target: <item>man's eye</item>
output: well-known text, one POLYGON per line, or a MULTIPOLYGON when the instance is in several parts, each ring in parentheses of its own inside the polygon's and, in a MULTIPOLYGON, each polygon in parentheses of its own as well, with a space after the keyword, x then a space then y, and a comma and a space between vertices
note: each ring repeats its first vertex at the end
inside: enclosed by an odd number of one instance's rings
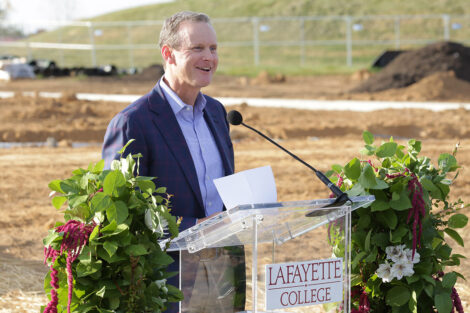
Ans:
POLYGON ((209 49, 213 52, 217 51, 217 47, 212 47, 209 49))
POLYGON ((196 46, 198 47, 193 47, 193 50, 197 51, 201 51, 202 49, 202 47, 196 46))

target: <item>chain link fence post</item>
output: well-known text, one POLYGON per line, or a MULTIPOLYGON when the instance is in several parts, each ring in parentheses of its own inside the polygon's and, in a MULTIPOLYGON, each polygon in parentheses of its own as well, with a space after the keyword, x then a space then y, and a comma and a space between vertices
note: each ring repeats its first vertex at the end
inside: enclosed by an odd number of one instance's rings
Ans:
POLYGON ((443 33, 444 39, 445 41, 449 41, 450 37, 450 18, 448 14, 444 14, 442 15, 443 23, 443 33))
POLYGON ((300 17, 300 64, 302 67, 305 66, 305 58, 306 60, 305 51, 305 19, 304 17, 300 17))
POLYGON ((95 67, 96 67, 97 63, 96 58, 96 50, 94 38, 94 28, 92 22, 88 22, 87 24, 89 32, 89 39, 91 47, 91 58, 92 66, 95 67))
POLYGON ((135 66, 134 59, 134 45, 131 43, 133 42, 132 37, 132 26, 130 22, 128 22, 126 23, 127 27, 127 41, 128 45, 129 63, 131 69, 132 67, 132 70, 135 66))
POLYGON ((398 50, 399 50, 401 46, 400 37, 400 25, 401 19, 399 16, 395 18, 394 23, 395 42, 395 49, 398 50))
POLYGON ((351 16, 347 16, 345 17, 346 27, 346 63, 348 67, 351 67, 353 63, 352 60, 352 18, 351 16))
POLYGON ((255 17, 250 20, 252 20, 253 30, 253 40, 254 60, 254 64, 255 66, 259 66, 260 61, 259 42, 259 18, 257 17, 255 17))

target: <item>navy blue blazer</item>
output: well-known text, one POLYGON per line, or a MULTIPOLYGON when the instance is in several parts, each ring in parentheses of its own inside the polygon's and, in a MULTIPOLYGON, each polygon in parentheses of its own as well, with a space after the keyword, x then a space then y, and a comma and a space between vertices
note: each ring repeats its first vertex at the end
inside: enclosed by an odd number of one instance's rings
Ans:
MULTIPOLYGON (((184 230, 196 224, 196 219, 206 217, 194 163, 184 137, 175 116, 158 83, 149 93, 137 100, 115 116, 110 123, 105 134, 102 155, 106 162, 106 167, 109 168, 111 161, 119 158, 118 152, 131 138, 136 140, 127 147, 124 155, 141 153, 139 175, 157 177, 155 181, 157 187, 163 186, 167 188, 168 193, 173 195, 170 201, 173 215, 184 217, 179 230, 184 230)), ((217 145, 223 164, 225 175, 234 174, 234 156, 232 143, 229 136, 229 125, 226 119, 226 112, 222 104, 213 98, 204 95, 207 101, 204 111, 204 117, 217 145)))

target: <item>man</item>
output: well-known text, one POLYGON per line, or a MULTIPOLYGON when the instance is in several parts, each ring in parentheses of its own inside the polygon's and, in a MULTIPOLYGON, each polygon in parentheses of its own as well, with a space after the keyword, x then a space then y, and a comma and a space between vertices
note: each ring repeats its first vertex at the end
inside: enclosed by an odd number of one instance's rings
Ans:
MULTIPOLYGON (((155 182, 157 186, 165 186, 168 193, 174 195, 171 199, 172 214, 183 218, 179 230, 184 230, 209 217, 222 211, 223 205, 212 180, 234 173, 234 157, 225 110, 221 103, 201 93, 201 88, 209 85, 216 70, 218 63, 216 34, 207 15, 193 12, 179 12, 166 20, 161 30, 159 43, 165 69, 165 73, 150 93, 140 98, 115 116, 109 124, 104 140, 102 153, 108 167, 112 160, 120 157, 116 153, 129 139, 136 139, 126 150, 126 154, 142 153, 139 175, 157 177, 155 182)), ((172 270, 178 267, 175 261, 172 270)), ((170 308, 172 312, 176 309, 170 308)))

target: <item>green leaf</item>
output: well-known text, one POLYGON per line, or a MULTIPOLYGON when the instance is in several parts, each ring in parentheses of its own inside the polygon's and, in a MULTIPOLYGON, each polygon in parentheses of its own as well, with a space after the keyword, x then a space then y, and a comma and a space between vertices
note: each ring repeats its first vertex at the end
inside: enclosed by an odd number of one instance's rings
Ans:
POLYGON ((119 150, 118 154, 121 154, 122 155, 127 147, 134 141, 135 141, 135 139, 131 139, 119 150))
POLYGON ((90 235, 89 240, 90 242, 94 240, 99 234, 99 229, 100 229, 99 225, 96 225, 93 230, 91 234, 90 235))
POLYGON ((368 145, 369 145, 373 144, 374 140, 374 138, 373 134, 368 131, 364 131, 362 135, 364 142, 368 145))
POLYGON ((439 155, 438 162, 439 168, 443 169, 442 170, 447 172, 456 170, 459 166, 458 167, 457 161, 453 155, 446 153, 439 155))
POLYGON ((396 155, 399 160, 402 160, 405 155, 402 149, 404 148, 403 146, 399 146, 396 151, 396 155))
POLYGON ((157 190, 154 192, 159 193, 161 194, 162 193, 166 193, 166 187, 158 187, 160 188, 156 189, 157 190))
POLYGON ((412 151, 413 152, 417 152, 418 154, 421 150, 421 141, 418 141, 414 139, 412 139, 408 141, 408 149, 412 151))
POLYGON ((102 261, 100 260, 96 260, 98 261, 94 261, 88 262, 89 261, 83 262, 84 261, 79 262, 76 268, 77 270, 77 276, 80 277, 88 276, 101 270, 102 265, 102 261))
POLYGON ((369 165, 371 164, 366 163, 358 180, 358 181, 365 189, 374 187, 377 183, 376 181, 376 177, 373 168, 369 165))
POLYGON ((103 298, 105 294, 106 290, 106 286, 103 286, 100 290, 96 291, 96 295, 101 298, 103 298))
POLYGON ((422 178, 420 181, 420 182, 425 189, 431 192, 434 192, 439 191, 439 190, 435 184, 430 180, 426 178, 422 178))
POLYGON ((376 154, 379 158, 391 157, 395 155, 397 147, 397 143, 393 142, 388 142, 383 144, 377 149, 376 154))
POLYGON ((442 286, 445 288, 453 288, 457 280, 457 276, 454 272, 450 272, 450 273, 445 274, 443 278, 442 279, 442 286))
POLYGON ((439 313, 450 313, 452 309, 452 300, 450 295, 450 291, 449 293, 441 291, 436 293, 434 297, 434 301, 436 308, 439 313))
POLYGON ((359 152, 362 154, 370 155, 374 155, 375 151, 376 151, 376 147, 375 146, 367 145, 359 152))
POLYGON ((445 230, 444 228, 444 232, 450 236, 453 239, 461 246, 464 247, 464 242, 461 236, 454 230, 450 228, 446 228, 445 230))
POLYGON ((137 181, 137 185, 141 190, 141 191, 146 193, 151 194, 155 191, 156 186, 155 185, 152 181, 137 181))
POLYGON ((60 182, 60 187, 63 191, 64 194, 77 194, 80 192, 80 188, 77 183, 71 179, 69 179, 60 182))
POLYGON ((163 252, 160 251, 157 253, 152 254, 152 259, 154 263, 161 265, 166 266, 174 262, 173 258, 167 254, 163 252))
POLYGON ((385 233, 377 233, 373 235, 371 239, 371 243, 380 247, 381 247, 384 251, 386 247, 389 246, 389 235, 385 233))
POLYGON ((120 302, 120 298, 118 297, 108 297, 109 305, 112 310, 115 310, 119 308, 120 302))
POLYGON ((404 235, 408 233, 408 229, 404 225, 400 225, 396 230, 392 232, 391 241, 393 243, 400 243, 404 235))
POLYGON ((69 205, 71 208, 75 208, 82 204, 83 203, 87 201, 88 197, 88 195, 78 195, 76 196, 71 196, 69 200, 69 205))
POLYGON ((53 198, 52 199, 52 204, 56 209, 60 209, 65 202, 66 202, 67 198, 64 196, 57 196, 53 198))
POLYGON ((351 197, 357 196, 365 194, 365 190, 364 189, 361 185, 362 184, 355 184, 351 189, 346 191, 347 195, 351 197))
POLYGON ((65 192, 61 189, 60 184, 63 181, 59 180, 52 180, 48 185, 48 187, 52 190, 62 194, 65 192))
POLYGON ((462 214, 455 214, 451 216, 448 221, 448 226, 452 228, 462 228, 466 226, 468 222, 468 218, 466 215, 462 214))
POLYGON ((408 307, 412 313, 417 313, 417 294, 415 290, 412 290, 411 297, 408 303, 408 307))
POLYGON ((102 227, 101 233, 106 234, 114 233, 115 229, 116 231, 117 225, 116 220, 112 220, 108 225, 103 228, 102 227))
POLYGON ((364 245, 365 246, 365 250, 366 252, 370 251, 370 244, 372 232, 372 229, 370 229, 366 237, 364 245))
POLYGON ((110 257, 112 257, 116 252, 118 248, 118 244, 117 243, 113 241, 108 240, 104 242, 103 247, 106 250, 110 257))
POLYGON ((401 306, 405 304, 410 300, 411 296, 410 290, 407 288, 403 286, 395 286, 387 292, 386 297, 386 301, 387 305, 392 306, 401 306))
POLYGON ((61 235, 57 233, 56 233, 54 229, 49 229, 48 234, 43 240, 43 243, 45 247, 48 247, 52 242, 58 238, 61 238, 61 235))
POLYGON ((167 221, 169 231, 172 237, 174 237, 178 236, 179 232, 178 226, 177 224, 176 217, 170 214, 167 210, 163 210, 162 214, 163 218, 167 221))
POLYGON ((126 220, 129 214, 128 209, 125 203, 121 201, 115 201, 106 211, 106 215, 109 221, 115 220, 117 224, 121 224, 122 223, 126 220))
POLYGON ((388 228, 392 229, 396 229, 394 228, 397 227, 398 222, 398 218, 397 215, 394 210, 387 210, 382 213, 383 215, 383 220, 388 227, 388 228))
POLYGON ((120 171, 116 170, 115 171, 111 171, 105 178, 103 184, 103 192, 108 195, 111 196, 117 196, 119 195, 118 190, 118 188, 124 186, 126 182, 124 175, 120 172, 120 171))
POLYGON ((394 200, 390 201, 390 206, 394 209, 398 211, 401 211, 406 210, 412 207, 411 201, 410 201, 407 190, 403 190, 400 194, 400 196, 398 200, 394 200))
POLYGON ((390 207, 390 203, 388 202, 383 201, 379 200, 376 200, 372 203, 371 208, 371 212, 384 211, 389 209, 390 207))
POLYGON ((389 186, 385 181, 380 179, 376 177, 376 185, 370 188, 373 189, 380 190, 387 189, 389 186))
POLYGON ((148 254, 148 252, 144 245, 138 244, 135 245, 131 245, 125 248, 125 253, 128 255, 133 256, 137 256, 144 255, 148 254))
POLYGON ((343 171, 343 167, 341 165, 337 164, 333 164, 332 167, 333 171, 339 174, 340 173, 343 171))
POLYGON ((105 210, 110 207, 113 203, 110 197, 104 193, 103 192, 99 192, 95 194, 91 200, 91 206, 93 210, 93 212, 100 212, 105 210))
POLYGON ((360 160, 357 158, 352 159, 349 163, 345 165, 344 170, 345 175, 350 179, 353 180, 357 180, 361 174, 361 167, 360 160))
POLYGON ((105 164, 105 162, 103 158, 102 160, 101 160, 97 163, 96 164, 93 168, 92 171, 94 173, 99 173, 103 171, 105 164))
POLYGON ((436 253, 438 257, 445 260, 449 259, 450 256, 452 251, 452 247, 451 249, 447 244, 443 245, 438 249, 437 249, 436 253))

